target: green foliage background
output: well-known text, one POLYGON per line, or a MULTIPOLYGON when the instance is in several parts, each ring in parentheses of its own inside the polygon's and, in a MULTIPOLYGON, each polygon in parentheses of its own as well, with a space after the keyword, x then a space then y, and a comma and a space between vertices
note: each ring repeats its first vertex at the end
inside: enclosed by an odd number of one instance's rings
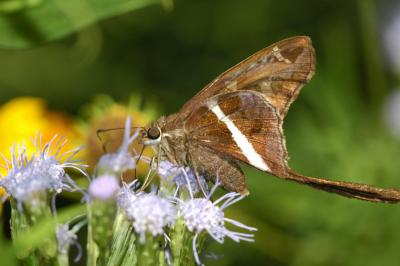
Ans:
MULTIPOLYGON (((400 143, 386 132, 381 119, 381 113, 384 97, 399 83, 399 79, 387 69, 381 46, 381 22, 385 21, 390 9, 396 6, 396 1, 359 0, 355 1, 336 0, 279 1, 183 0, 158 2, 150 0, 0 0, 0 103, 21 95, 39 96, 48 100, 54 108, 78 114, 80 107, 91 100, 94 95, 105 92, 118 100, 124 100, 133 92, 140 92, 145 98, 156 101, 168 113, 177 111, 183 103, 217 75, 254 52, 278 40, 295 35, 310 35, 317 50, 317 72, 310 84, 306 86, 290 111, 285 124, 291 166, 305 174, 400 188, 400 143)), ((374 204, 342 198, 283 181, 251 169, 246 169, 251 196, 228 211, 230 215, 258 229, 255 243, 236 244, 228 240, 223 246, 212 244, 208 249, 223 258, 207 261, 207 265, 347 265, 351 266, 400 265, 400 208, 395 205, 374 204)), ((0 239, 0 256, 5 258, 12 254, 4 239, 0 239)))

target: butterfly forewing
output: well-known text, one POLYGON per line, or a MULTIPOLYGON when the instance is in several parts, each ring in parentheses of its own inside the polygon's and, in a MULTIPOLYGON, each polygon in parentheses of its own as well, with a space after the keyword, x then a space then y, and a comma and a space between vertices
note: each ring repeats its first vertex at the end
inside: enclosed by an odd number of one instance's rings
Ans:
POLYGON ((211 98, 202 106, 192 113, 185 123, 185 128, 188 132, 190 142, 210 148, 215 152, 223 156, 242 161, 255 167, 261 170, 277 174, 285 170, 287 154, 283 139, 283 135, 281 125, 281 121, 274 108, 260 93, 251 91, 238 91, 215 96, 211 98))
POLYGON ((276 110, 278 114, 283 118, 286 114, 291 103, 296 99, 299 92, 302 87, 307 81, 311 79, 315 69, 315 52, 310 39, 308 37, 300 36, 283 40, 272 45, 260 51, 238 64, 219 76, 195 96, 185 104, 179 113, 181 117, 186 117, 195 109, 214 95, 243 90, 250 90, 260 92, 265 98, 276 110))

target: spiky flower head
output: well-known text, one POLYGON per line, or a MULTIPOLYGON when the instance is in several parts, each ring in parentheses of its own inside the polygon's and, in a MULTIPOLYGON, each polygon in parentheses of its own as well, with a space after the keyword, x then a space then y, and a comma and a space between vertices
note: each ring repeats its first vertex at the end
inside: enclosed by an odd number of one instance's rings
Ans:
POLYGON ((135 192, 134 190, 137 184, 138 184, 138 180, 135 180, 128 184, 124 182, 123 181, 122 186, 119 191, 117 197, 117 201, 119 208, 120 208, 126 212, 131 206, 133 202, 137 199, 138 195, 142 194, 144 192, 135 192))
POLYGON ((80 259, 82 255, 82 248, 78 240, 77 232, 84 226, 88 223, 84 220, 76 224, 71 228, 69 228, 69 224, 67 223, 58 225, 56 229, 57 248, 58 252, 61 256, 68 256, 69 251, 71 246, 75 246, 77 250, 77 254, 74 260, 74 262, 78 262, 80 259))
POLYGON ((77 241, 77 237, 76 233, 70 230, 69 229, 69 225, 67 224, 62 224, 57 227, 56 234, 58 250, 58 252, 63 253, 67 253, 71 245, 76 243, 77 241))
POLYGON ((235 220, 225 217, 224 213, 224 209, 243 199, 245 197, 235 192, 229 192, 213 202, 211 201, 211 197, 220 183, 216 182, 209 195, 205 198, 192 198, 186 201, 178 200, 179 206, 179 212, 185 223, 188 230, 195 234, 192 245, 195 259, 197 264, 202 265, 198 255, 196 247, 196 243, 198 235, 203 232, 207 232, 213 239, 222 244, 226 236, 237 242, 244 241, 254 242, 253 234, 237 232, 229 230, 225 227, 225 222, 229 223, 243 229, 250 231, 255 231, 258 229, 247 226, 235 220))
POLYGON ((136 193, 129 189, 129 186, 124 186, 121 190, 120 194, 118 198, 118 203, 121 209, 123 210, 127 217, 132 223, 135 232, 139 234, 141 243, 144 243, 146 234, 150 234, 152 236, 163 235, 165 227, 174 224, 176 217, 176 207, 169 201, 160 197, 153 193, 136 193))
POLYGON ((4 187, 8 194, 19 201, 23 201, 33 194, 43 192, 52 192, 59 193, 63 190, 72 191, 81 190, 64 170, 68 168, 74 169, 86 175, 83 169, 87 166, 73 161, 73 157, 79 152, 81 148, 73 149, 64 153, 59 153, 68 141, 63 138, 55 136, 47 143, 42 148, 41 139, 41 134, 33 140, 36 151, 30 157, 27 153, 24 145, 14 146, 11 150, 12 156, 11 161, 3 157, 7 171, 6 176, 0 182, 0 186, 4 187))
POLYGON ((188 167, 180 167, 168 161, 161 161, 157 169, 158 171, 158 175, 166 181, 175 185, 176 185, 177 189, 185 188, 191 193, 196 194, 199 192, 208 190, 207 182, 204 177, 200 176, 197 179, 193 170, 188 167))

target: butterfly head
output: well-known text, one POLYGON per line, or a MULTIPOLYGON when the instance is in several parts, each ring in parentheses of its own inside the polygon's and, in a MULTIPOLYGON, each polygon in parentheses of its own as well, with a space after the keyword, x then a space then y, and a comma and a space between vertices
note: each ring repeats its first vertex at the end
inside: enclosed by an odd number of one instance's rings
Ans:
POLYGON ((147 128, 143 131, 142 140, 143 144, 146 146, 155 146, 159 144, 160 144, 162 134, 161 129, 157 124, 153 123, 147 128))

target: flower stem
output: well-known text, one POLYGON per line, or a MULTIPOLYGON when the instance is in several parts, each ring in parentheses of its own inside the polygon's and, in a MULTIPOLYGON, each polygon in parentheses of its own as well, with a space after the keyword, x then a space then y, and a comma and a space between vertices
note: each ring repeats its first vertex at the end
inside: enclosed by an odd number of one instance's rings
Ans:
MULTIPOLYGON (((161 259, 160 257, 159 259, 160 243, 160 238, 158 237, 154 237, 148 236, 143 244, 141 243, 137 244, 138 261, 138 265, 143 266, 151 266, 158 265, 158 263, 161 259)), ((162 259, 165 260, 165 258, 162 259)))
POLYGON ((93 238, 93 224, 91 221, 93 220, 93 216, 92 211, 89 204, 88 203, 88 208, 87 212, 89 224, 88 222, 88 229, 87 248, 87 266, 96 266, 97 259, 99 254, 99 250, 98 247, 93 238))
POLYGON ((88 218, 89 225, 88 230, 88 253, 91 255, 87 258, 91 260, 89 265, 95 265, 96 263, 99 265, 106 265, 110 255, 110 251, 113 234, 113 230, 112 230, 116 214, 117 207, 116 202, 114 196, 108 200, 104 201, 105 200, 93 199, 88 205, 88 211, 90 215, 88 218))
POLYGON ((171 233, 171 248, 173 259, 173 266, 188 265, 195 265, 192 247, 192 240, 193 234, 187 231, 185 224, 183 219, 178 219, 171 233))
MULTIPOLYGON (((10 202, 11 206, 11 220, 10 218, 11 226, 11 235, 13 240, 17 239, 19 235, 24 233, 29 227, 25 214, 20 210, 19 209, 17 205, 17 201, 12 199, 10 202)), ((39 265, 39 263, 33 251, 34 250, 30 250, 25 253, 21 254, 20 252, 17 252, 17 258, 21 260, 22 260, 22 264, 29 265, 39 265)))
POLYGON ((63 253, 59 253, 57 257, 58 265, 61 266, 69 266, 69 259, 68 254, 63 253))
POLYGON ((123 213, 119 211, 116 217, 114 225, 113 233, 113 237, 111 247, 111 251, 107 266, 119 265, 124 266, 131 266, 136 265, 137 261, 136 253, 135 240, 135 236, 132 231, 133 229, 130 222, 128 221, 123 213))
MULTIPOLYGON (((19 215, 21 219, 20 221, 13 221, 21 224, 16 226, 22 226, 26 229, 30 228, 36 225, 41 221, 52 217, 51 211, 49 205, 48 194, 44 193, 37 193, 33 194, 23 202, 23 212, 19 215)), ((55 228, 51 228, 47 238, 42 245, 38 246, 34 252, 38 261, 39 265, 57 265, 57 249, 56 230, 55 228)), ((14 211, 22 211, 18 209, 14 211)))

